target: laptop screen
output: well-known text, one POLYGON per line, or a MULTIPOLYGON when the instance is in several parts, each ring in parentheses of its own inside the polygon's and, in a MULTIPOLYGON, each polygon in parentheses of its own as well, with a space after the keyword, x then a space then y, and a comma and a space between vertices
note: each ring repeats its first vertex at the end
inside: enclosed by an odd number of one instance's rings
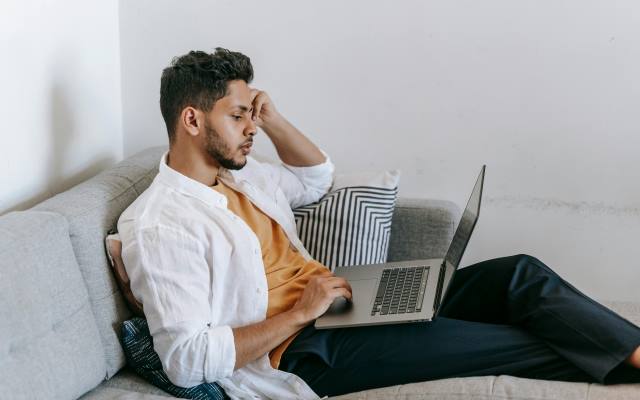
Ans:
POLYGON ((445 257, 445 263, 449 269, 452 266, 457 269, 476 223, 479 215, 482 191, 486 166, 483 166, 477 180, 469 200, 456 230, 452 241, 445 257))

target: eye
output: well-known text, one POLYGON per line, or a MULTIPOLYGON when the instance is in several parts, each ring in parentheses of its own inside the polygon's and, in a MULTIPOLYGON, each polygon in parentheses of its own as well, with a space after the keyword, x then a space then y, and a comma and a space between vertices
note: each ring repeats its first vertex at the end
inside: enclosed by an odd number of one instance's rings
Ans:
POLYGON ((232 117, 236 120, 238 120, 242 118, 242 116, 239 116, 235 115, 232 117))

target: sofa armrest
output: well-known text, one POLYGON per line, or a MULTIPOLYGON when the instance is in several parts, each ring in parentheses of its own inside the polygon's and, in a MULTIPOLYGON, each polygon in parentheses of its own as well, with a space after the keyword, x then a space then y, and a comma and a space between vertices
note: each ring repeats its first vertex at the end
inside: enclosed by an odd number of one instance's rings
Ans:
POLYGON ((435 258, 443 258, 451 241, 461 213, 457 205, 450 201, 427 199, 398 198, 392 219, 388 258, 388 261, 398 261, 435 258))

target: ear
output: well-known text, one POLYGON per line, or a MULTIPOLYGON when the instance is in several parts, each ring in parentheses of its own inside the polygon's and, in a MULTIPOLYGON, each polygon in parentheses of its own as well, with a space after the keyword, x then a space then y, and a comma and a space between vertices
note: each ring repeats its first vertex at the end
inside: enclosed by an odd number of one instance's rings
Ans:
POLYGON ((197 136, 203 123, 202 118, 201 112, 194 108, 189 106, 184 108, 181 113, 179 122, 184 128, 187 133, 191 136, 197 136))

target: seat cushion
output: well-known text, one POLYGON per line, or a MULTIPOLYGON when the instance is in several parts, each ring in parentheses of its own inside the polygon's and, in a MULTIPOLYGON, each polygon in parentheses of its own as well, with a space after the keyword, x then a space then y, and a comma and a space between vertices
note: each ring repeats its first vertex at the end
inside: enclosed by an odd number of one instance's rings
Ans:
POLYGON ((0 398, 23 399, 71 399, 76 398, 97 385, 105 375, 106 365, 103 348, 90 304, 88 293, 80 272, 69 238, 68 223, 63 216, 49 212, 26 211, 10 213, 0 218, 0 316, 0 398))
POLYGON ((464 400, 468 399, 479 400, 624 400, 634 400, 640 398, 640 384, 628 385, 615 385, 605 386, 597 384, 552 381, 517 378, 509 376, 487 376, 483 377, 455 378, 414 383, 364 391, 328 398, 332 400, 380 400, 393 399, 416 400, 464 400))
POLYGON ((147 382, 127 366, 110 379, 90 391, 80 398, 82 400, 99 400, 114 399, 123 400, 127 399, 138 400, 164 400, 176 398, 147 382))

